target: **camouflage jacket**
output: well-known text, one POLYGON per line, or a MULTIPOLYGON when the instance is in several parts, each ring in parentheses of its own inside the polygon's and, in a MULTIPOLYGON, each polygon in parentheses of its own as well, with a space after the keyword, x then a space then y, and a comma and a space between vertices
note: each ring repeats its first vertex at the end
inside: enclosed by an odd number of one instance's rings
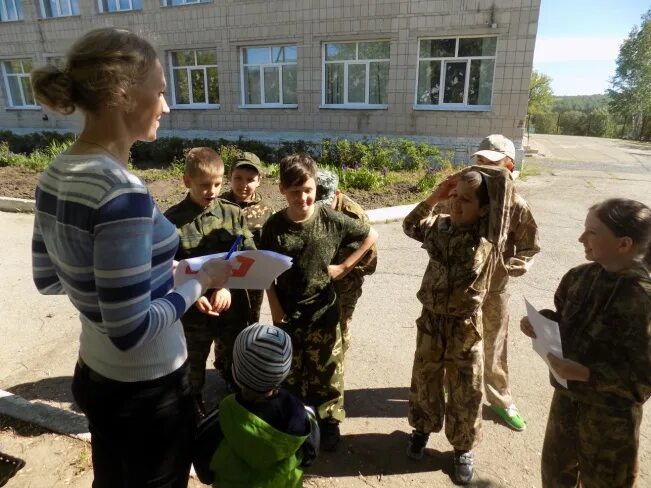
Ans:
POLYGON ((210 254, 229 251, 234 241, 239 235, 243 235, 244 239, 238 250, 256 249, 252 235, 248 228, 245 217, 239 207, 225 200, 219 198, 209 207, 205 209, 198 205, 187 195, 183 201, 171 207, 165 212, 165 216, 176 226, 180 237, 180 243, 176 256, 177 260, 185 259, 210 254))
POLYGON ((313 215, 306 222, 296 223, 287 218, 285 211, 277 212, 269 218, 263 227, 260 248, 277 252, 294 258, 291 268, 278 277, 276 284, 276 292, 282 308, 295 324, 308 324, 322 316, 329 307, 335 303, 336 293, 328 269, 340 247, 363 241, 369 234, 370 226, 366 223, 350 218, 326 205, 316 205, 313 215))
POLYGON ((642 404, 651 396, 651 281, 648 270, 641 264, 621 273, 608 272, 598 263, 588 263, 573 268, 562 279, 554 296, 555 310, 542 310, 542 314, 559 323, 564 357, 576 361, 590 369, 590 379, 586 382, 568 381, 568 390, 557 384, 550 374, 552 385, 562 392, 584 401, 614 408, 626 408, 635 403, 642 404))
POLYGON ((432 207, 423 201, 409 213, 403 222, 403 229, 406 235, 422 243, 429 256, 429 261, 417 296, 425 308, 434 313, 466 319, 474 316, 481 307, 486 295, 494 261, 493 244, 479 235, 479 226, 458 227, 453 225, 449 216, 444 214, 432 215, 432 207))
MULTIPOLYGON (((527 203, 519 194, 513 191, 513 199, 510 205, 510 220, 507 238, 501 257, 496 263, 490 287, 490 292, 500 292, 504 290, 508 282, 508 278, 520 276, 527 272, 533 262, 533 257, 540 251, 539 242, 538 227, 527 203)), ((435 206, 434 213, 447 213, 447 202, 443 202, 435 206)))
MULTIPOLYGON (((352 218, 357 219, 367 224, 369 223, 368 217, 362 207, 345 194, 340 193, 337 199, 335 210, 339 211, 352 218)), ((365 275, 369 275, 375 272, 377 265, 378 250, 376 244, 373 244, 371 248, 366 252, 352 271, 365 275)), ((338 264, 342 263, 349 256, 359 247, 359 243, 357 242, 339 250, 334 262, 338 264)))
POLYGON ((249 230, 252 232, 255 244, 259 246, 262 227, 267 220, 274 212, 273 207, 257 193, 255 193, 251 202, 243 202, 237 203, 232 191, 224 192, 220 197, 236 205, 241 208, 243 214, 245 215, 249 230))

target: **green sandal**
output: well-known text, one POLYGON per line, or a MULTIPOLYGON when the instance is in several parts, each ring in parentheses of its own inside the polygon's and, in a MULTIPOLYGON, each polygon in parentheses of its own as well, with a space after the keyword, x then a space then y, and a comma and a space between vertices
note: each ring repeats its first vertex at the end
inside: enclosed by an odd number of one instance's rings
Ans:
POLYGON ((505 409, 494 405, 490 405, 491 410, 497 414, 508 426, 517 431, 522 431, 526 429, 526 423, 522 417, 519 413, 515 405, 511 405, 505 409))

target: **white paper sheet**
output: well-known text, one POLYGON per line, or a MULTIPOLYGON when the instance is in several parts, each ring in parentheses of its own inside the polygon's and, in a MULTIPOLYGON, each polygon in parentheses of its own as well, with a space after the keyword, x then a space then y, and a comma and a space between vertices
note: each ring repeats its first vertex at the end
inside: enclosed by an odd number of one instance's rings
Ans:
MULTIPOLYGON (((225 284, 223 288, 234 289, 267 290, 277 277, 292 266, 292 259, 284 255, 270 251, 253 250, 234 252, 229 260, 233 268, 232 275, 225 284)), ((198 272, 204 262, 214 258, 223 259, 228 255, 224 252, 180 261, 174 275, 174 282, 177 287, 189 280, 198 272)))
POLYGON ((552 374, 558 383, 567 388, 567 380, 560 378, 551 366, 546 354, 551 353, 560 358, 563 358, 561 338, 558 323, 547 318, 540 314, 525 298, 525 302, 527 311, 527 316, 536 334, 536 338, 532 340, 533 349, 540 355, 548 366, 552 374))

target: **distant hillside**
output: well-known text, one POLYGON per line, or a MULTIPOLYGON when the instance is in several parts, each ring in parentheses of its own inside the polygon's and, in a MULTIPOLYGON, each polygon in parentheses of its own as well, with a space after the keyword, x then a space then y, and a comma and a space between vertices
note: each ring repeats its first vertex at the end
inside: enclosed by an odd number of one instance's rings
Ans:
POLYGON ((609 99, 607 95, 599 94, 593 95, 567 96, 555 96, 554 101, 553 112, 581 111, 579 112, 589 113, 598 108, 607 104, 609 99))

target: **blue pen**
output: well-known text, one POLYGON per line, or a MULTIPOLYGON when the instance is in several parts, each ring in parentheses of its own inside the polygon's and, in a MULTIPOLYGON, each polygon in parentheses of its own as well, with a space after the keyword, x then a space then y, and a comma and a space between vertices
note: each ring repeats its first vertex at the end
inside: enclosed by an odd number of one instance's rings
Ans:
POLYGON ((225 256, 225 260, 229 260, 234 252, 236 251, 238 247, 241 243, 243 239, 243 235, 238 235, 236 239, 229 250, 226 257, 225 256))

